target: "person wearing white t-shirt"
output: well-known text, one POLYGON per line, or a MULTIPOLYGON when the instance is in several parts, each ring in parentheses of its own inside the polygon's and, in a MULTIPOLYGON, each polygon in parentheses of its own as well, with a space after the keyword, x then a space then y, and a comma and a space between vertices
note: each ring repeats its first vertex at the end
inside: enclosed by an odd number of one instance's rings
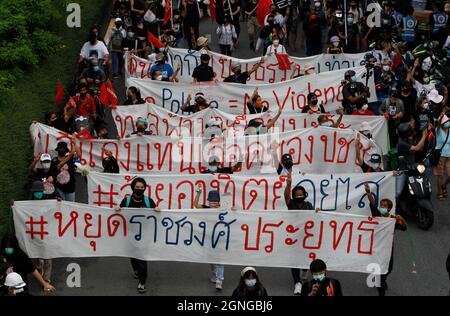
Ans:
POLYGON ((272 46, 271 44, 268 48, 267 47, 266 56, 269 56, 273 54, 286 54, 286 50, 284 46, 281 43, 280 45, 280 40, 278 36, 276 35, 275 34, 272 38, 272 46))
POLYGON ((104 64, 106 64, 109 58, 109 52, 106 46, 103 42, 98 40, 98 36, 97 32, 95 32, 91 31, 89 37, 89 41, 84 44, 82 48, 80 53, 80 57, 79 61, 80 63, 84 61, 89 59, 93 54, 96 54, 98 59, 104 60, 104 64))

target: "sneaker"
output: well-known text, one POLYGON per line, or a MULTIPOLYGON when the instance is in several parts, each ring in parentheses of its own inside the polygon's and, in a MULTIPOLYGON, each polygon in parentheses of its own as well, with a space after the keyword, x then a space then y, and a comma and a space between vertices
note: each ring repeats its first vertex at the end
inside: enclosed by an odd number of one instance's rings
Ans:
POLYGON ((301 293, 302 288, 302 284, 299 282, 295 284, 294 293, 294 295, 300 295, 301 293))
POLYGON ((137 289, 140 294, 142 294, 146 292, 147 290, 144 284, 140 284, 139 282, 137 289))
POLYGON ((216 277, 215 273, 212 273, 211 276, 210 280, 212 284, 213 283, 216 283, 216 277))
POLYGON ((217 280, 215 284, 216 284, 216 290, 221 291, 222 289, 222 281, 217 280))

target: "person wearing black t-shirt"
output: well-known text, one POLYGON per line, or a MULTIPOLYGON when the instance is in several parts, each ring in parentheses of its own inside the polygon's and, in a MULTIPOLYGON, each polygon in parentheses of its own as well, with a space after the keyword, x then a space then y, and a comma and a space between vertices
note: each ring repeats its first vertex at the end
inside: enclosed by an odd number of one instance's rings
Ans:
MULTIPOLYGON (((292 169, 289 169, 286 181, 286 187, 284 193, 285 202, 288 210, 314 210, 313 205, 305 199, 309 196, 308 195, 304 187, 298 185, 294 187, 291 192, 292 180, 292 169)), ((301 273, 300 269, 291 268, 291 270, 294 281, 294 295, 300 295, 302 287, 301 279, 306 280, 306 276, 307 270, 302 270, 303 275, 301 278, 301 273)))
POLYGON ((68 201, 75 202, 75 179, 76 167, 73 158, 75 154, 79 157, 81 157, 81 152, 75 142, 74 138, 71 139, 72 146, 72 150, 69 152, 66 142, 58 142, 56 149, 58 156, 54 158, 51 163, 52 174, 54 174, 56 179, 55 185, 58 195, 64 200, 68 201))
POLYGON ((307 94, 307 105, 302 109, 302 113, 317 114, 322 114, 326 113, 324 108, 323 104, 320 104, 319 106, 317 96, 314 92, 307 94))
POLYGON ((208 169, 200 172, 203 174, 212 174, 216 173, 223 174, 232 174, 240 168, 243 162, 239 162, 232 167, 223 167, 223 165, 220 161, 220 159, 216 156, 212 156, 209 160, 208 169))
POLYGON ((262 113, 268 111, 268 110, 267 106, 262 106, 263 102, 261 97, 258 93, 258 88, 255 88, 255 89, 252 95, 251 100, 250 102, 247 102, 247 108, 249 112, 249 114, 255 114, 262 113))
MULTIPOLYGON (((152 199, 145 195, 147 187, 146 181, 142 178, 136 178, 131 182, 132 195, 124 198, 120 203, 120 207, 115 210, 121 211, 121 208, 142 208, 153 209, 156 211, 160 211, 156 207, 156 203, 152 199)), ((131 263, 133 270, 135 274, 135 278, 139 280, 137 290, 141 295, 147 291, 146 287, 147 273, 147 263, 146 261, 134 258, 130 258, 131 263)))
POLYGON ((194 82, 204 82, 213 81, 214 79, 214 73, 213 69, 210 65, 209 67, 210 56, 207 54, 202 54, 200 57, 201 64, 198 66, 194 68, 192 76, 194 80, 194 82))
MULTIPOLYGON (((26 254, 19 246, 16 236, 10 234, 6 234, 2 239, 0 246, 0 256, 3 256, 5 258, 6 262, 12 270, 14 272, 18 273, 22 278, 24 282, 28 285, 28 274, 32 274, 35 279, 42 285, 44 291, 47 292, 55 291, 55 288, 49 283, 44 280, 34 265, 31 260, 26 254)), ((24 288, 27 292, 28 286, 24 288)))
MULTIPOLYGON (((399 215, 394 215, 390 214, 393 208, 393 202, 388 199, 380 199, 379 208, 377 202, 374 196, 371 192, 369 184, 366 181, 365 186, 365 190, 369 200, 370 204, 371 213, 373 217, 384 217, 391 218, 396 220, 395 226, 395 230, 407 231, 406 221, 399 215)), ((392 271, 393 267, 393 257, 394 259, 393 250, 393 246, 387 274, 381 275, 381 280, 380 285, 377 289, 380 296, 385 296, 385 292, 387 287, 387 283, 386 282, 387 278, 392 271)))
POLYGON ((242 72, 242 68, 240 64, 238 63, 233 63, 232 66, 233 75, 228 76, 224 81, 225 82, 238 83, 242 84, 246 84, 251 75, 259 68, 264 61, 263 57, 261 59, 258 63, 254 64, 251 70, 250 71, 242 72))

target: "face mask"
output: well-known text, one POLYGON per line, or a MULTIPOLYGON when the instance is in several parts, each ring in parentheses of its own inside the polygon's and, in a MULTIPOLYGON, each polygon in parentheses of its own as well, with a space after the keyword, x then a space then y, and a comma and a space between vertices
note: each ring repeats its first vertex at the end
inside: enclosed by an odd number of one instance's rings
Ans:
POLYGON ((67 150, 62 149, 64 150, 58 150, 58 156, 63 157, 67 154, 67 150))
POLYGON ((41 163, 41 164, 44 170, 45 169, 50 169, 51 165, 51 163, 41 163))
POLYGON ((450 121, 445 123, 442 125, 442 126, 447 129, 450 128, 450 121))
POLYGON ((389 25, 390 24, 390 20, 386 19, 384 19, 383 22, 384 25, 389 25))
POLYGON ((428 84, 430 81, 430 77, 424 77, 423 80, 425 84, 428 84))
POLYGON ((94 65, 93 70, 97 72, 98 70, 99 72, 100 67, 99 66, 95 66, 94 65))
POLYGON ((255 106, 259 108, 262 106, 262 101, 256 101, 255 106))
POLYGON ((85 97, 87 93, 80 93, 80 96, 84 98, 85 97))
POLYGON ((116 23, 115 25, 117 29, 120 29, 121 28, 121 24, 120 23, 116 23))
POLYGON ((362 131, 361 134, 362 134, 366 137, 370 139, 371 137, 372 139, 372 134, 370 132, 366 131, 362 131))
POLYGON ((39 200, 41 200, 44 194, 42 193, 44 192, 34 192, 33 194, 34 198, 35 198, 39 200))
POLYGON ((312 103, 311 104, 314 106, 316 106, 318 104, 318 100, 314 100, 310 102, 312 103))
POLYGON ((268 23, 269 25, 273 25, 274 24, 274 20, 269 20, 268 23))
POLYGON ((256 279, 245 279, 245 283, 247 287, 254 287, 256 284, 256 279))
POLYGON ((273 43, 274 46, 278 46, 279 44, 279 40, 274 40, 273 43))
POLYGON ((163 77, 163 75, 159 75, 155 78, 157 79, 155 80, 162 81, 163 77))
POLYGON ((218 169, 218 167, 216 166, 209 166, 209 170, 212 172, 216 172, 218 169))
POLYGON ((304 197, 295 197, 294 200, 296 204, 300 204, 304 202, 306 198, 304 197))
POLYGON ((351 77, 351 80, 354 82, 358 81, 357 80, 357 79, 356 75, 355 75, 351 77))
POLYGON ((378 210, 379 211, 381 215, 385 215, 389 213, 389 211, 385 208, 379 207, 378 210))
POLYGON ((5 248, 4 252, 5 252, 6 255, 12 255, 14 252, 14 248, 5 248))
POLYGON ((137 129, 139 132, 143 132, 147 129, 143 126, 138 126, 137 129))
POLYGON ((335 47, 338 47, 339 46, 339 42, 334 42, 331 44, 335 47))
POLYGON ((132 32, 128 32, 128 37, 133 38, 135 34, 132 32))
POLYGON ((427 109, 429 108, 429 103, 424 103, 426 104, 422 104, 422 108, 427 109))
POLYGON ((321 274, 319 275, 313 275, 313 279, 316 281, 322 282, 325 278, 325 274, 321 274))
POLYGON ((364 111, 366 111, 368 109, 368 105, 366 104, 364 104, 361 109, 364 111))
POLYGON ((286 169, 290 169, 293 165, 293 161, 289 161, 291 160, 287 161, 284 163, 284 166, 286 169))
POLYGON ((347 18, 347 23, 349 24, 353 24, 353 20, 354 22, 353 18, 347 18))
POLYGON ((136 197, 142 197, 144 194, 145 190, 143 189, 135 189, 134 188, 133 193, 136 197))
POLYGON ((276 14, 277 13, 277 9, 275 9, 271 10, 272 15, 273 14, 276 14))
POLYGON ((383 71, 387 72, 390 71, 390 66, 386 66, 388 65, 384 66, 383 67, 383 71))
POLYGON ((320 125, 322 126, 329 127, 333 127, 333 123, 329 121, 327 121, 322 124, 320 125))

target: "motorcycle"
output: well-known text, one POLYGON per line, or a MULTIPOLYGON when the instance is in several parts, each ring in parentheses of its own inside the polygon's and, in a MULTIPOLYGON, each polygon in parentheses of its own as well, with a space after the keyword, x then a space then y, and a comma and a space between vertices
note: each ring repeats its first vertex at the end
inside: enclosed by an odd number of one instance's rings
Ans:
MULTIPOLYGON (((425 174, 427 168, 423 162, 411 164, 405 163, 405 157, 401 156, 399 158, 399 169, 398 174, 406 176, 405 185, 401 194, 396 199, 398 212, 404 215, 416 218, 418 227, 424 230, 427 230, 431 228, 434 222, 434 207, 431 201, 432 186, 430 180, 425 174)), ((429 154, 428 154, 424 161, 428 158, 429 154)))

